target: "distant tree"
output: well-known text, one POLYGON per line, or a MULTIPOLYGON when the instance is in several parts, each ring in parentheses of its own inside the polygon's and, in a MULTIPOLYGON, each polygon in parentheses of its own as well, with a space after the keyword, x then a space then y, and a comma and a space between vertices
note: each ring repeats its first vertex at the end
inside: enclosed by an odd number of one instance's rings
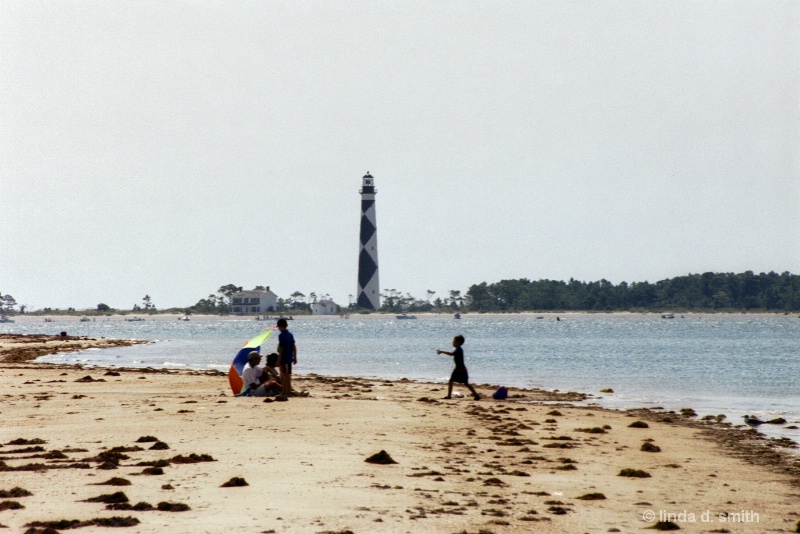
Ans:
POLYGON ((218 304, 222 299, 222 297, 218 297, 214 294, 210 294, 207 298, 201 299, 193 306, 188 309, 195 313, 204 314, 214 314, 221 313, 218 304))
MULTIPOLYGON (((616 285, 604 279, 592 282, 583 282, 572 279, 568 282, 545 280, 531 281, 527 279, 505 280, 491 284, 484 282, 470 287, 462 304, 475 311, 571 310, 598 311, 647 309, 656 310, 718 310, 722 309, 739 310, 760 309, 770 311, 787 311, 800 310, 800 276, 785 272, 780 275, 774 272, 755 274, 751 270, 740 274, 716 273, 691 274, 655 282, 622 282, 616 285)), ((461 301, 453 291, 445 303, 453 306, 454 301, 462 305, 461 301)))
POLYGON ((111 309, 109 306, 103 303, 101 303, 97 305, 97 311, 104 312, 110 311, 111 309))
POLYGON ((403 294, 395 289, 388 289, 387 287, 381 295, 383 302, 382 300, 381 310, 391 312, 396 312, 401 310, 400 304, 400 300, 403 294))
POLYGON ((243 290, 241 286, 237 286, 233 284, 227 284, 229 285, 221 286, 217 291, 217 293, 223 296, 226 300, 227 304, 231 304, 232 295, 243 290))
POLYGON ((449 290, 449 303, 451 308, 456 309, 463 304, 463 298, 459 290, 449 290))
POLYGON ((4 295, 0 294, 0 308, 4 313, 8 313, 13 311, 14 306, 16 306, 16 301, 13 296, 8 294, 4 295))

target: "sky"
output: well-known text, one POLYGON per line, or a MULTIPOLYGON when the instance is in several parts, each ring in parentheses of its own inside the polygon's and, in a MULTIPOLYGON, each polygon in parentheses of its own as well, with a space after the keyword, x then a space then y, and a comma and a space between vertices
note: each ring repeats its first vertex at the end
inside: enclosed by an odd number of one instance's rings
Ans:
POLYGON ((578 1, 392 2, 40 1, 1 0, 0 9, 0 290, 29 308, 94 309, 99 303, 128 310, 149 294, 157 308, 189 306, 227 284, 270 287, 279 297, 316 292, 346 306, 357 288, 361 177, 368 171, 375 177, 380 286, 425 299, 427 289, 442 297, 475 284, 511 279, 650 281, 703 272, 800 272, 800 3, 791 1, 578 1))

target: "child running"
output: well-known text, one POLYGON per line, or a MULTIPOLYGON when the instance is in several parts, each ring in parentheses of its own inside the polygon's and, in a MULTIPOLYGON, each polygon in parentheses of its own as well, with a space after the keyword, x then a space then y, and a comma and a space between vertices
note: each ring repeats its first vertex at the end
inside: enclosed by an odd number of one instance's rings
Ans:
POLYGON ((481 397, 469 383, 468 372, 464 362, 464 355, 462 347, 466 339, 461 335, 454 336, 452 344, 455 349, 451 352, 443 350, 436 350, 437 354, 445 354, 454 358, 455 367, 451 375, 448 387, 448 392, 445 398, 450 400, 454 382, 462 383, 470 390, 475 401, 480 400, 481 397))

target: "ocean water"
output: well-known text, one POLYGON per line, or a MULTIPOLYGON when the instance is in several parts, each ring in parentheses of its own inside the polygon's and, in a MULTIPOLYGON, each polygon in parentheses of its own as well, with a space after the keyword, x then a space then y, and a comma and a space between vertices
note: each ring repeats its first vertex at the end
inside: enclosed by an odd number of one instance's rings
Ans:
MULTIPOLYGON (((297 341, 299 362, 296 373, 446 382, 452 369, 452 359, 435 353, 436 348, 450 349, 453 335, 464 334, 466 360, 472 383, 578 391, 595 395, 590 401, 612 408, 661 406, 669 410, 692 406, 700 415, 725 413, 731 422, 738 423, 744 413, 770 418, 782 416, 791 422, 800 421, 800 319, 793 316, 690 316, 668 320, 653 315, 631 316, 578 315, 557 320, 553 317, 465 315, 460 321, 447 317, 421 317, 416 320, 352 316, 348 319, 297 319, 289 323, 297 341), (614 394, 600 394, 602 388, 613 388, 614 394)), ((215 320, 126 322, 118 320, 110 321, 57 323, 27 322, 0 324, 0 332, 53 334, 66 329, 70 335, 153 340, 151 344, 48 356, 39 361, 108 366, 131 366, 228 370, 232 358, 246 341, 273 324, 248 320, 215 320)), ((800 432, 764 425, 761 430, 800 441, 800 432)), ((268 353, 277 343, 277 334, 268 343, 268 353)))

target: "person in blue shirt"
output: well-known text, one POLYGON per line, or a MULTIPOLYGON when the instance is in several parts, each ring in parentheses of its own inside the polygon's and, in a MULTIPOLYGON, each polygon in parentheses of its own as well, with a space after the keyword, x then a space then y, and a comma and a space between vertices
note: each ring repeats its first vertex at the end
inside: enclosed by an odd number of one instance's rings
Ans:
POLYGON ((454 382, 462 383, 470 390, 475 401, 480 400, 481 396, 476 391, 469 383, 468 372, 464 362, 464 355, 462 347, 466 339, 461 335, 454 336, 452 344, 455 349, 451 352, 443 350, 436 350, 437 354, 444 354, 453 357, 455 366, 450 378, 447 395, 444 399, 450 399, 451 397, 454 382))
POLYGON ((281 318, 277 322, 277 326, 280 332, 278 339, 278 350, 282 390, 281 394, 277 398, 277 400, 288 400, 288 396, 293 393, 291 382, 292 365, 297 365, 297 351, 294 337, 287 329, 288 325, 286 319, 281 318))

